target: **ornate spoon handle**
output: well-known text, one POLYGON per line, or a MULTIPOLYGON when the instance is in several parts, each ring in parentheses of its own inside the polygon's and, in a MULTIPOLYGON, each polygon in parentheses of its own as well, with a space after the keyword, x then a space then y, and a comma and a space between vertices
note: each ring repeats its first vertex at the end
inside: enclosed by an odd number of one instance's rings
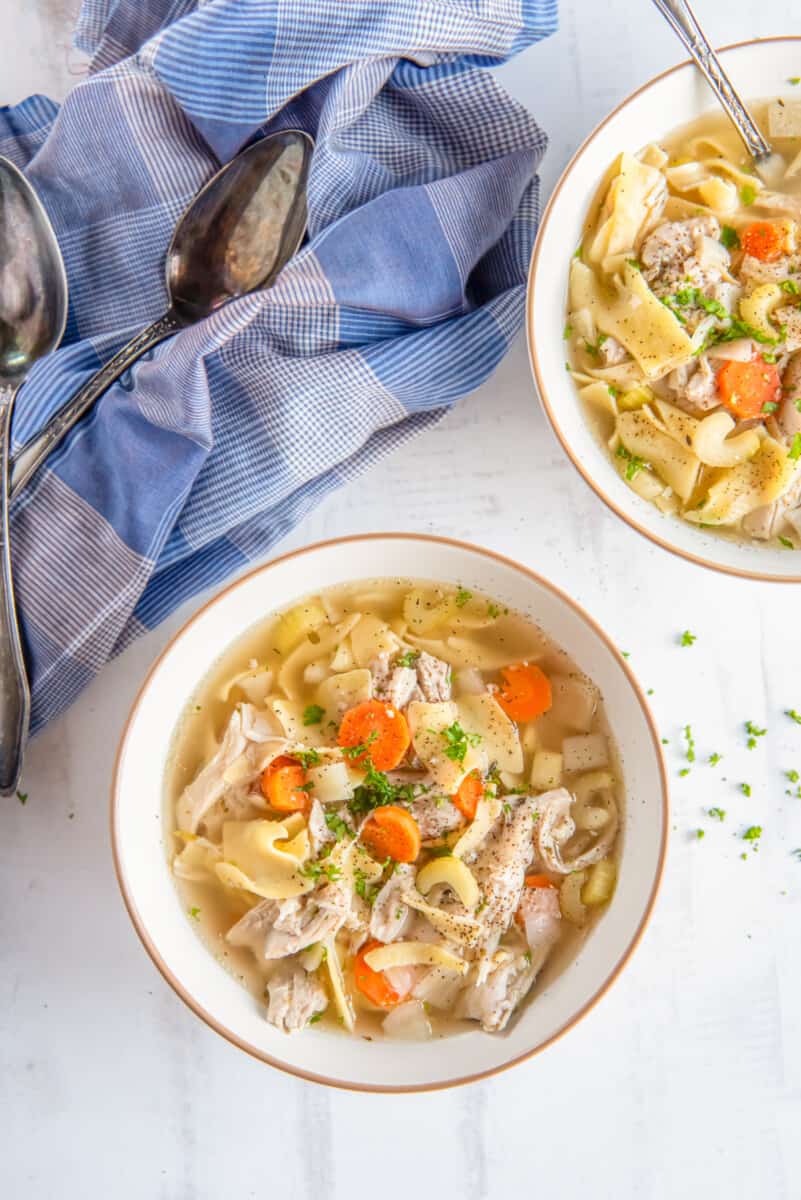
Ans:
POLYGON ((735 126, 752 158, 757 162, 768 158, 774 151, 764 137, 735 89, 700 27, 690 5, 684 0, 652 0, 671 26, 701 70, 720 103, 735 126))
POLYGON ((14 498, 48 455, 111 384, 148 350, 177 331, 182 325, 173 311, 169 309, 164 315, 141 331, 96 372, 66 404, 54 414, 41 432, 16 455, 13 464, 11 483, 11 497, 14 498))
POLYGON ((9 795, 15 791, 20 777, 23 751, 27 738, 30 713, 30 693, 14 598, 9 533, 8 458, 11 418, 17 388, 0 388, 0 794, 9 795))

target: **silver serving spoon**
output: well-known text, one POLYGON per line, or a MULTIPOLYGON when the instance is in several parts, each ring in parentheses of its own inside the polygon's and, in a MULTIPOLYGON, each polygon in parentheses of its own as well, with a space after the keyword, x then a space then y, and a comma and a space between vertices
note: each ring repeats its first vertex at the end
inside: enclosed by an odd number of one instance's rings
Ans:
POLYGON ((0 156, 0 795, 12 794, 18 782, 30 716, 30 694, 13 592, 8 521, 8 459, 11 419, 16 394, 34 362, 54 350, 62 338, 66 322, 68 290, 63 261, 50 221, 29 182, 11 162, 0 156))
POLYGON ((11 492, 13 498, 54 448, 100 396, 133 363, 148 350, 177 331, 203 319, 230 300, 268 286, 299 247, 306 229, 306 182, 314 141, 303 131, 289 130, 269 135, 233 158, 201 189, 179 221, 167 251, 166 276, 169 304, 165 313, 124 346, 51 418, 42 431, 14 457, 11 492))
POLYGON ((775 152, 760 130, 751 114, 735 89, 703 32, 691 7, 685 0, 653 0, 654 4, 665 18, 702 72, 721 106, 732 121, 748 152, 760 177, 773 187, 785 173, 786 165, 782 156, 775 152))

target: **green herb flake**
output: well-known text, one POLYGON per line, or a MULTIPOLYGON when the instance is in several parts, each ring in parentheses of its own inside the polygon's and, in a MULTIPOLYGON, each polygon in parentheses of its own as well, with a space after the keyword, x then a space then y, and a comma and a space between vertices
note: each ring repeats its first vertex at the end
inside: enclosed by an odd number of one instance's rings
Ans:
POLYGON ((313 748, 308 750, 293 750, 291 757, 296 760, 306 769, 313 766, 319 765, 322 760, 318 751, 313 748))
POLYGON ((746 744, 749 751, 757 746, 757 739, 766 735, 768 729, 760 729, 749 720, 745 722, 745 730, 748 735, 746 744))
POLYGON ((695 762, 696 757, 695 750, 695 742, 692 733, 691 726, 688 724, 684 726, 683 734, 686 744, 686 758, 688 762, 695 762))
POLYGON ((714 752, 709 756, 708 761, 709 765, 714 766, 718 764, 721 760, 723 756, 719 752, 714 752))
POLYGON ((200 915, 201 911, 199 907, 194 906, 189 909, 189 914, 191 918, 195 920, 199 920, 200 915))
POLYGON ((502 613, 500 607, 491 602, 487 602, 487 613, 490 618, 495 619, 502 613))
POLYGON ((791 855, 800 861, 801 861, 801 848, 797 848, 791 851, 791 855))
POLYGON ((757 194, 757 190, 753 184, 746 184, 741 187, 739 195, 741 204, 745 207, 751 206, 755 201, 757 194))
POLYGON ((314 1013, 309 1019, 307 1024, 310 1026, 315 1024, 322 1020, 323 1015, 322 1011, 314 1013))
POLYGON ((714 806, 708 809, 708 815, 714 819, 718 819, 721 823, 725 818, 727 812, 718 806, 714 806))
POLYGON ((797 724, 801 725, 801 714, 794 709, 785 710, 785 715, 787 716, 797 724))
POLYGON ((444 753, 448 758, 461 764, 463 763, 469 747, 478 745, 481 740, 481 735, 465 732, 457 720, 448 727, 440 731, 428 730, 432 733, 438 733, 445 744, 444 753))
POLYGON ((628 463, 625 472, 625 478, 629 481, 636 477, 640 470, 646 469, 650 470, 650 464, 638 456, 634 455, 621 444, 616 451, 616 457, 624 460, 628 463))
POLYGON ((743 795, 747 797, 751 797, 752 791, 751 785, 743 782, 739 786, 741 791, 743 795))
POLYGON ((790 85, 795 86, 799 85, 801 82, 801 77, 790 77, 787 81, 790 85))
POLYGON ((693 634, 689 631, 685 629, 680 636, 679 643, 682 647, 692 646, 697 639, 697 636, 693 634))
POLYGON ((379 889, 368 885, 367 879, 362 871, 358 869, 354 871, 354 890, 367 904, 372 905, 374 902, 379 889))
POLYGON ((785 776, 789 782, 794 783, 798 783, 800 778, 798 770, 794 769, 789 770, 785 771, 785 776))
POLYGON ((625 260, 627 264, 635 270, 639 272, 642 268, 640 263, 636 258, 631 258, 625 260))
POLYGON ((573 332, 573 327, 567 322, 564 327, 563 336, 564 340, 568 340, 571 336, 573 332))
POLYGON ((332 883, 342 878, 342 873, 337 864, 332 862, 324 863, 317 861, 313 861, 305 864, 297 869, 298 873, 302 876, 309 878, 317 882, 324 876, 332 883))
POLYGON ((354 832, 344 819, 336 812, 325 812, 324 818, 328 828, 335 836, 338 843, 345 837, 354 837, 354 832))
POLYGON ((695 832, 695 836, 699 841, 705 837, 705 832, 702 828, 698 828, 695 832))
POLYGON ((374 729, 365 740, 365 741, 356 745, 347 747, 341 747, 342 752, 345 757, 352 760, 358 758, 367 753, 369 747, 378 737, 378 730, 374 729))
POLYGON ((750 826, 742 835, 743 840, 754 842, 758 841, 761 836, 763 831, 761 826, 750 826))
MULTIPOLYGON (((761 411, 769 415, 776 411, 778 407, 777 403, 773 401, 765 401, 762 406, 761 411)), ((764 354, 762 358, 765 358, 764 354)))
POLYGON ((394 661, 394 665, 399 667, 412 668, 417 661, 420 655, 420 651, 410 650, 398 656, 394 661))
POLYGON ((736 230, 732 226, 723 224, 721 231, 720 241, 726 248, 730 250, 738 248, 740 244, 740 240, 736 230))
POLYGON ((686 767, 678 771, 679 777, 687 777, 690 773, 690 768, 686 767))
POLYGON ((457 607, 462 608, 472 598, 473 594, 472 592, 460 586, 455 597, 455 603, 457 607))
POLYGON ((788 453, 788 458, 793 461, 795 461, 801 458, 801 432, 796 432, 793 437, 792 443, 788 453))
POLYGON ((794 550, 795 546, 793 542, 788 538, 782 535, 778 535, 778 539, 782 546, 788 549, 794 550))
POLYGON ((28 798, 28 792, 22 792, 18 790, 16 793, 16 796, 20 804, 24 806, 27 802, 28 798))
POLYGON ((793 280, 788 278, 782 281, 780 285, 781 290, 788 294, 795 296, 799 296, 799 288, 797 283, 793 280))
POLYGON ((318 705, 314 704, 305 707, 303 715, 303 725, 306 727, 320 724, 325 714, 325 709, 318 705))

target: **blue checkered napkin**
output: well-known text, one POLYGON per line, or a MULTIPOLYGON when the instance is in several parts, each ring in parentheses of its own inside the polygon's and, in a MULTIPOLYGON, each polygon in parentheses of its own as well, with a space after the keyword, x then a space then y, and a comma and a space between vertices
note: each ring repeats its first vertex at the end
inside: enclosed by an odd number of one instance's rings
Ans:
POLYGON ((41 96, 0 111, 0 151, 26 170, 51 215, 66 261, 71 293, 69 322, 61 350, 36 366, 20 396, 13 429, 16 447, 28 440, 98 367, 165 308, 164 256, 175 222, 199 186, 259 131, 301 126, 317 139, 309 186, 309 240, 269 291, 242 299, 161 345, 111 388, 14 504, 12 523, 15 574, 34 686, 33 729, 60 712, 108 659, 186 599, 264 554, 329 491, 438 419, 456 399, 478 386, 496 366, 521 322, 526 268, 538 217, 537 167, 547 141, 536 123, 484 70, 555 29, 554 0, 151 0, 86 0, 76 41, 93 56, 90 74, 59 107, 41 96))

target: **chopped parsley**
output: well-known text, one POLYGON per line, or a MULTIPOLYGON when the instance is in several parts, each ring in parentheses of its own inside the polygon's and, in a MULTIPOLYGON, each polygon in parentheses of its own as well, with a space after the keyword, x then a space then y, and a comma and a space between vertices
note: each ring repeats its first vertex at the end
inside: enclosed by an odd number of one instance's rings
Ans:
POLYGON ((321 757, 318 751, 313 748, 308 750, 299 750, 293 751, 291 757, 296 760, 306 769, 312 766, 318 765, 321 761, 321 757))
POLYGON ((687 777, 690 773, 690 767, 685 767, 678 772, 679 777, 687 777))
POLYGON ((440 731, 430 730, 429 732, 438 733, 445 744, 445 754, 448 758, 461 764, 463 763, 469 747, 478 745, 481 740, 480 734, 466 733, 457 720, 448 727, 440 731))
POLYGON ((596 358, 599 356, 601 347, 608 339, 608 335, 600 332, 595 343, 591 343, 585 337, 584 341, 584 345, 587 352, 592 356, 596 358))
POLYGON ((697 635, 692 634, 689 630, 684 630, 681 635, 679 641, 682 647, 692 646, 697 639, 697 635))
POLYGON ((740 240, 736 230, 732 226, 723 224, 721 231, 720 241, 728 250, 738 248, 740 244, 740 240))
POLYGON ((783 535, 778 535, 778 540, 785 548, 790 549, 795 549, 794 543, 788 538, 783 535))
POLYGON ((794 709, 785 710, 785 715, 786 715, 797 724, 801 725, 801 714, 794 709))
POLYGON ((750 826, 742 835, 742 839, 747 841, 756 842, 762 835, 763 830, 761 826, 750 826))
POLYGON ((581 260, 582 254, 582 244, 580 244, 575 251, 573 256, 577 259, 581 260))
MULTIPOLYGON (((395 659, 395 665, 401 667, 412 668, 420 656, 420 651, 408 650, 395 659)), ((457 596, 457 604, 459 603, 457 596)))
POLYGON ((378 730, 374 729, 364 741, 353 746, 341 747, 342 752, 345 757, 352 760, 360 757, 366 753, 369 747, 378 737, 378 730))
POLYGON ((757 194, 757 189, 751 184, 746 184, 741 187, 739 195, 741 204, 746 207, 751 206, 755 201, 757 194))
POLYGON ((798 783, 801 777, 798 771, 794 769, 789 770, 785 771, 785 775, 788 781, 792 783, 798 783))
POLYGON ((760 729, 749 720, 745 724, 746 733, 749 735, 746 744, 749 751, 757 746, 757 739, 766 735, 768 729, 760 729))
POLYGON ((643 469, 650 469, 649 465, 646 461, 630 452, 621 444, 616 451, 616 457, 623 459, 628 463, 625 472, 625 478, 630 481, 643 469))
POLYGON ((473 594, 472 592, 462 587, 460 587, 457 592, 455 598, 455 603, 457 607, 461 608, 472 598, 473 594))
POLYGON ((298 874, 318 882, 324 875, 331 883, 342 878, 342 873, 339 867, 336 863, 332 862, 323 863, 319 862, 309 862, 298 868, 298 874))
POLYGON ((801 433, 796 432, 793 437, 792 443, 788 453, 788 459, 795 461, 801 458, 801 433))
POLYGON ((641 271, 641 266, 640 262, 636 259, 632 258, 633 259, 627 259, 625 260, 627 264, 637 271, 641 271))
POLYGON ((723 756, 719 752, 714 752, 709 756, 708 761, 709 765, 715 766, 720 762, 723 756))
POLYGON ((414 788, 412 784, 394 785, 383 772, 376 770, 370 762, 363 783, 356 787, 352 798, 348 803, 349 810, 355 815, 362 815, 377 807, 390 803, 408 802, 413 798, 414 788))
POLYGON ((309 1018, 308 1025, 313 1025, 317 1023, 321 1020, 324 1012, 320 1011, 316 1012, 309 1018))
POLYGON ((568 340, 572 334, 574 328, 567 322, 564 328, 563 335, 564 340, 568 340))
POLYGON ((725 819, 726 813, 723 809, 717 806, 713 806, 708 811, 709 816, 718 820, 721 822, 725 819))
POLYGON ((303 725, 306 727, 320 724, 325 714, 325 709, 318 705, 313 704, 306 707, 303 714, 303 725))
POLYGON ((668 307, 676 306, 681 308, 690 307, 699 307, 705 312, 727 321, 732 315, 718 300, 707 298, 698 287, 684 287, 668 298, 668 307))
POLYGON ((686 758, 688 762, 694 762, 696 758, 695 749, 695 742, 692 733, 691 726, 688 724, 684 726, 683 735, 686 742, 686 758))
POLYGON ((695 832, 695 835, 698 840, 705 838, 705 832, 702 828, 698 828, 695 832))
POLYGON ((189 909, 189 914, 192 919, 197 920, 199 919, 201 911, 199 907, 194 906, 189 909))
POLYGON ((752 793, 752 789, 750 784, 742 782, 739 786, 740 786, 740 790, 745 797, 750 797, 752 793))
POLYGON ((799 295, 799 288, 797 283, 793 280, 788 278, 782 281, 780 285, 781 290, 791 295, 795 296, 799 295))
POLYGON ((787 81, 790 85, 797 86, 801 81, 801 77, 790 77, 787 81))
POLYGON ((335 835, 337 842, 341 841, 344 837, 354 837, 354 832, 344 819, 336 812, 327 812, 323 815, 328 828, 335 835))
MULTIPOLYGON (((763 403, 761 411, 767 414, 771 414, 776 411, 778 407, 778 403, 774 401, 767 401, 763 403)), ((769 356, 774 358, 776 356, 769 356)), ((764 354, 762 358, 765 358, 764 354)))
POLYGON ((16 792, 16 796, 20 804, 24 806, 28 799, 28 793, 19 791, 16 792))
POLYGON ((487 613, 490 618, 495 619, 502 613, 500 607, 491 602, 487 602, 487 613))
POLYGON ((378 888, 368 885, 366 877, 362 871, 358 869, 354 871, 354 888, 356 892, 367 904, 372 905, 378 892, 378 888))

